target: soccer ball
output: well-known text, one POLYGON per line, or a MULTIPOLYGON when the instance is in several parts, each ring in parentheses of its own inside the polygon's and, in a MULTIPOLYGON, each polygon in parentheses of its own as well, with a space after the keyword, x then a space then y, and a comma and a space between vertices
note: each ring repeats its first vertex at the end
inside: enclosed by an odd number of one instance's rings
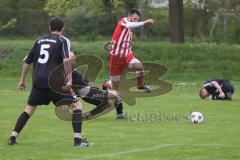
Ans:
POLYGON ((202 123, 204 119, 203 115, 201 114, 203 113, 197 112, 192 112, 189 118, 189 122, 192 123, 202 123))

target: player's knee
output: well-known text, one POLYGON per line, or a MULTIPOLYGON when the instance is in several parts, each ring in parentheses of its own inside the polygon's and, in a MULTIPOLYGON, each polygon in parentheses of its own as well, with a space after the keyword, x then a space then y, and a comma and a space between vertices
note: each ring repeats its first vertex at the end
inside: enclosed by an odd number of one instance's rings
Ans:
POLYGON ((141 62, 139 63, 135 63, 134 65, 134 69, 137 71, 143 71, 143 66, 141 62))
POLYGON ((121 99, 120 94, 120 92, 114 91, 113 90, 114 99, 121 99))
POLYGON ((140 60, 139 62, 139 60, 135 58, 131 60, 128 67, 131 69, 140 70, 144 67, 143 66, 141 62, 140 60))
POLYGON ((109 91, 108 92, 108 96, 115 97, 117 95, 117 91, 115 90, 111 90, 109 91))
POLYGON ((82 105, 79 101, 78 102, 71 104, 71 108, 74 112, 74 110, 78 110, 82 111, 83 106, 82 105))
POLYGON ((27 105, 24 111, 30 116, 32 116, 36 108, 36 106, 33 106, 27 105))
POLYGON ((111 99, 121 99, 121 93, 120 92, 115 90, 112 90, 108 92, 108 98, 111 99))
POLYGON ((141 62, 137 65, 139 65, 138 68, 140 71, 143 71, 143 66, 141 62))
POLYGON ((112 81, 112 89, 118 90, 119 88, 119 81, 112 81))
POLYGON ((112 100, 108 100, 108 102, 107 106, 109 106, 107 108, 111 107, 113 104, 112 100))

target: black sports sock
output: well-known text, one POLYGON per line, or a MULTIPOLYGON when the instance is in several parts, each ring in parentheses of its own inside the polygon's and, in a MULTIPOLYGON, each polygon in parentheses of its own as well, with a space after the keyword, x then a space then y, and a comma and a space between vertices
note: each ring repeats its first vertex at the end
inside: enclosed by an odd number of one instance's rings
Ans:
POLYGON ((74 144, 78 144, 81 143, 81 138, 74 138, 74 144))
POLYGON ((121 100, 115 100, 115 102, 114 103, 117 114, 123 114, 123 105, 121 100))
POLYGON ((25 125, 30 117, 26 112, 23 112, 19 117, 16 123, 14 130, 15 132, 20 133, 22 129, 25 125))
POLYGON ((72 125, 74 133, 81 133, 82 129, 82 111, 78 109, 79 110, 74 110, 72 116, 72 125))

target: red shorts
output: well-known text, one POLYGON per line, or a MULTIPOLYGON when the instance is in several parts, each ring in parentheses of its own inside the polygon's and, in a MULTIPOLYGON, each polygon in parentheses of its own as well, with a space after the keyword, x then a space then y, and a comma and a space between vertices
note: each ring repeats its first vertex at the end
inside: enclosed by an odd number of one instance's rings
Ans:
POLYGON ((123 74, 123 71, 128 68, 129 64, 131 61, 132 60, 136 58, 134 57, 133 53, 131 53, 126 57, 121 57, 113 55, 110 55, 110 61, 109 65, 110 69, 110 74, 111 76, 115 76, 123 74))

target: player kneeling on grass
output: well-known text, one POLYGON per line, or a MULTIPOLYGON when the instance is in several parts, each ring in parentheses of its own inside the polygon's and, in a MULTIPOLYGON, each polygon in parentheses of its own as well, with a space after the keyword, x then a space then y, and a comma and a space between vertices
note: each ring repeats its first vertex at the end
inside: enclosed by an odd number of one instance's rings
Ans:
MULTIPOLYGON (((74 69, 73 73, 72 71, 72 84, 73 84, 72 88, 76 95, 80 97, 81 99, 90 104, 92 104, 96 106, 97 107, 83 115, 83 118, 87 120, 95 118, 99 116, 108 111, 111 111, 112 103, 113 105, 112 101, 119 101, 121 102, 121 99, 117 92, 113 90, 103 90, 93 86, 90 86, 88 81, 79 73, 77 69, 74 69)), ((74 65, 75 62, 75 56, 73 52, 70 52, 70 55, 74 65)), ((117 108, 121 108, 121 103, 117 103, 119 104, 115 104, 116 109, 117 108)))
POLYGON ((234 88, 232 84, 227 80, 223 79, 214 79, 206 81, 200 91, 199 95, 202 99, 209 98, 207 99, 218 100, 232 100, 232 96, 234 92, 234 88))
POLYGON ((26 86, 26 79, 27 73, 32 62, 34 66, 33 69, 32 89, 25 109, 23 113, 19 117, 16 124, 14 129, 8 141, 8 145, 12 145, 16 144, 16 139, 19 134, 27 122, 34 112, 38 105, 48 105, 51 101, 57 106, 65 104, 71 105, 71 109, 73 110, 72 119, 72 125, 74 133, 74 146, 84 147, 88 146, 88 142, 81 138, 82 122, 82 106, 75 95, 71 94, 70 90, 72 85, 72 65, 70 55, 70 41, 66 38, 62 36, 64 29, 64 24, 62 20, 58 18, 53 18, 50 23, 49 29, 50 33, 44 36, 37 39, 32 48, 24 60, 21 78, 19 85, 19 90, 25 90, 26 86), (48 79, 50 75, 58 66, 63 64, 64 66, 63 72, 67 75, 67 80, 65 88, 66 94, 61 94, 53 91, 49 86, 48 79))

